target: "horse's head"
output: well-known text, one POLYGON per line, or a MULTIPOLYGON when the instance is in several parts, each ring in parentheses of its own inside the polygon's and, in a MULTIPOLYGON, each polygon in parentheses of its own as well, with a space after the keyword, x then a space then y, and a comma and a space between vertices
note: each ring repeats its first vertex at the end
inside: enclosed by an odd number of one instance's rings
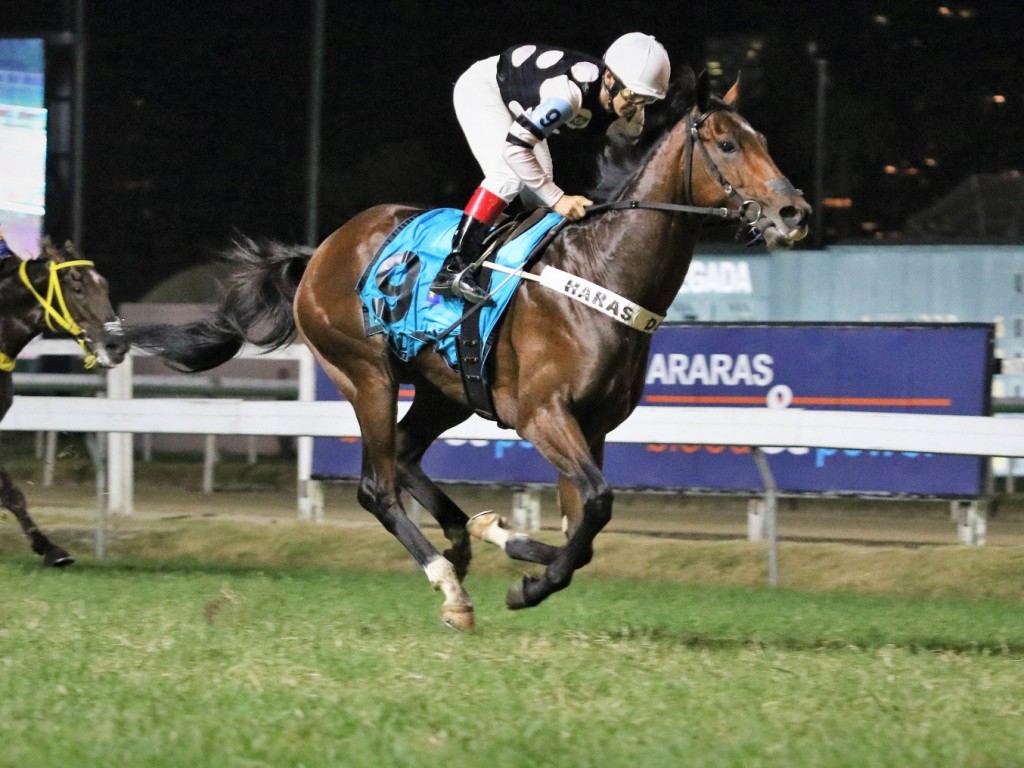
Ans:
POLYGON ((55 246, 47 239, 43 241, 41 254, 37 259, 26 263, 26 273, 42 311, 40 323, 54 330, 63 330, 77 339, 90 356, 102 367, 113 367, 121 362, 128 350, 121 322, 110 303, 107 280, 96 271, 91 261, 83 260, 71 242, 66 242, 62 249, 55 246))
POLYGON ((762 237, 769 248, 786 248, 807 236, 811 208, 801 194, 779 170, 768 151, 766 141, 737 111, 740 89, 739 78, 722 99, 712 96, 706 72, 697 79, 696 105, 691 112, 689 122, 690 140, 697 151, 691 151, 688 187, 691 200, 699 205, 726 206, 739 210, 756 235, 762 237))

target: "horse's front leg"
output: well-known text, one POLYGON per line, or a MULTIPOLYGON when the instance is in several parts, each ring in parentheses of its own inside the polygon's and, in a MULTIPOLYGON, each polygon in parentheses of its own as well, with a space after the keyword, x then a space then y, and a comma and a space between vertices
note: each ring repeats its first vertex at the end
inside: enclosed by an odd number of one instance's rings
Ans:
POLYGON ((0 465, 0 505, 11 511, 14 515, 30 543, 33 552, 42 556, 44 565, 56 567, 62 567, 72 565, 75 561, 65 549, 54 544, 50 540, 36 525, 28 513, 26 500, 23 494, 13 483, 7 471, 0 465))
POLYGON ((589 563, 593 554, 593 540, 611 519, 613 494, 600 469, 600 442, 596 459, 577 422, 563 410, 558 408, 540 410, 519 430, 523 437, 532 442, 539 452, 577 489, 582 505, 582 513, 574 528, 572 519, 566 518, 568 539, 563 547, 557 549, 541 576, 525 576, 508 590, 506 602, 510 610, 535 606, 552 594, 569 586, 575 571, 589 563))

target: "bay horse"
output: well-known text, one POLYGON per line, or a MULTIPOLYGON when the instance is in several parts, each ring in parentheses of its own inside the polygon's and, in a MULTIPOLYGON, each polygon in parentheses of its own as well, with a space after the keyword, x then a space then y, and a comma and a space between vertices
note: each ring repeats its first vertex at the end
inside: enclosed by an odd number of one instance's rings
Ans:
MULTIPOLYGON (((45 238, 38 258, 23 261, 13 255, 0 260, 0 420, 4 417, 14 401, 13 374, 17 356, 31 340, 48 329, 62 331, 78 341, 86 355, 86 367, 98 364, 109 369, 121 362, 129 348, 121 333, 121 324, 110 304, 107 281, 95 269, 92 261, 82 259, 74 245, 68 241, 61 250, 45 238)), ((70 565, 75 561, 65 549, 54 544, 37 526, 29 515, 24 495, 15 485, 6 469, 0 463, 0 505, 13 513, 35 553, 42 556, 44 565, 59 567, 70 565)))
MULTIPOLYGON (((491 511, 471 519, 423 471, 419 462, 436 437, 473 414, 459 375, 438 353, 426 348, 406 362, 391 352, 383 334, 367 336, 356 286, 383 241, 402 223, 423 209, 388 203, 361 212, 327 237, 310 257, 278 243, 238 242, 233 257, 241 262, 216 313, 187 326, 132 326, 129 338, 181 370, 204 371, 230 359, 245 341, 274 347, 300 337, 357 414, 364 449, 357 499, 406 547, 435 589, 443 593, 442 620, 460 630, 474 627, 474 608, 463 583, 471 558, 470 535, 500 546, 512 558, 545 566, 542 575, 526 575, 511 585, 505 602, 511 610, 534 606, 569 585, 574 573, 592 559, 594 538, 611 519, 613 492, 601 471, 606 435, 628 417, 640 400, 651 336, 537 283, 522 281, 501 322, 488 370, 496 416, 536 448, 556 470, 565 542, 557 547, 508 529, 506 521, 491 511), (431 513, 452 546, 442 555, 406 515, 399 492, 404 489, 431 513), (397 421, 399 384, 415 384, 415 396, 407 413, 397 421)), ((531 271, 548 264, 595 283, 659 315, 664 315, 683 284, 708 206, 746 215, 770 247, 785 247, 807 236, 810 206, 777 168, 762 136, 738 113, 739 81, 722 98, 712 95, 705 75, 695 82, 691 71, 688 82, 663 109, 668 117, 660 131, 649 124, 650 143, 605 162, 595 199, 635 201, 564 227, 531 271)))

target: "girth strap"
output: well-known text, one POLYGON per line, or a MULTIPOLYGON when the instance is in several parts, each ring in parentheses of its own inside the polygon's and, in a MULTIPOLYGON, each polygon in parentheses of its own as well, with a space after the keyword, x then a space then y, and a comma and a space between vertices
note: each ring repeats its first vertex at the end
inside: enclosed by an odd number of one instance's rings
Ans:
MULTIPOLYGON (((471 310, 462 316, 460 333, 456 340, 456 349, 463 385, 469 403, 476 413, 483 418, 497 422, 500 427, 506 427, 497 416, 484 367, 485 355, 480 330, 480 312, 471 310)), ((477 278, 477 284, 485 291, 489 290, 492 274, 490 270, 481 270, 477 278)), ((480 305, 476 305, 472 310, 478 310, 480 305)))

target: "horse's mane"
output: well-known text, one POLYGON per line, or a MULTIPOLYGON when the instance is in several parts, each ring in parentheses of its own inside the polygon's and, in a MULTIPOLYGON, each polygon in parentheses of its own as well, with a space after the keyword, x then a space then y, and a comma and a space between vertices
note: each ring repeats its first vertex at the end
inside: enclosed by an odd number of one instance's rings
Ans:
MULTIPOLYGON (((38 262, 62 262, 62 251, 54 245, 49 236, 43 236, 40 242, 40 254, 30 259, 24 259, 16 254, 0 259, 0 280, 5 280, 17 272, 23 261, 38 262)), ((69 243, 69 247, 74 248, 69 243)))
POLYGON ((636 143, 610 142, 598 160, 598 178, 587 196, 599 203, 617 199, 626 185, 633 180, 644 165, 649 154, 661 141, 669 130, 686 116, 695 103, 696 79, 692 69, 684 66, 679 74, 673 79, 665 99, 661 102, 645 107, 645 118, 644 129, 636 143))

